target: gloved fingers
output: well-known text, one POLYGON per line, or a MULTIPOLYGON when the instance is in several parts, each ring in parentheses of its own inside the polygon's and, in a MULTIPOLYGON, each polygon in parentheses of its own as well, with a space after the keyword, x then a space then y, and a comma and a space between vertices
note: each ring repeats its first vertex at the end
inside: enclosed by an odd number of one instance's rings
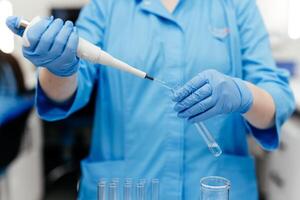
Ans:
POLYGON ((55 74, 61 76, 65 76, 63 77, 69 76, 73 74, 77 71, 78 65, 79 60, 76 55, 76 51, 78 43, 78 37, 77 33, 73 31, 70 36, 68 40, 64 50, 62 54, 51 64, 54 66, 58 66, 60 67, 59 70, 55 69, 48 69, 51 71, 55 74))
POLYGON ((209 84, 205 84, 194 92, 175 105, 174 110, 177 112, 181 112, 189 108, 206 98, 212 94, 212 90, 210 85, 209 84))
POLYGON ((54 60, 52 59, 54 58, 48 58, 50 57, 46 56, 41 59, 40 56, 35 54, 35 52, 33 52, 27 48, 25 47, 22 48, 23 52, 23 56, 33 63, 34 65, 38 67, 40 66, 44 66, 48 63, 54 60))
POLYGON ((69 38, 63 53, 62 56, 64 56, 68 55, 73 58, 75 56, 76 56, 78 44, 79 42, 79 38, 77 33, 74 28, 69 38))
POLYGON ((39 42, 36 47, 35 52, 38 55, 43 55, 47 53, 49 53, 49 51, 55 40, 55 38, 60 31, 63 26, 63 22, 64 23, 61 19, 55 19, 49 26, 45 32, 43 33, 39 42))
POLYGON ((213 96, 211 96, 199 102, 191 107, 187 109, 182 112, 178 113, 178 117, 183 118, 188 118, 193 117, 200 114, 205 112, 214 107, 216 103, 212 97, 213 96))
POLYGON ((194 123, 206 120, 217 115, 218 113, 219 115, 218 110, 220 109, 216 107, 218 106, 213 106, 213 107, 206 111, 195 116, 191 117, 188 118, 188 121, 192 123, 194 123))
POLYGON ((199 74, 191 80, 189 81, 183 86, 174 92, 172 100, 176 102, 177 102, 181 101, 192 93, 196 91, 197 89, 201 87, 207 83, 207 78, 201 73, 199 74))
POLYGON ((70 36, 73 30, 73 23, 70 21, 66 21, 64 25, 58 34, 55 39, 55 41, 52 47, 51 48, 50 52, 56 55, 61 55, 63 52, 70 36))
POLYGON ((53 20, 53 17, 45 19, 43 19, 35 24, 31 27, 29 29, 27 32, 27 38, 30 44, 30 47, 28 47, 29 50, 34 51, 41 38, 43 34, 47 29, 49 27, 53 20))
POLYGON ((34 57, 35 56, 35 52, 31 51, 29 48, 23 46, 22 48, 23 54, 25 58, 29 59, 29 57, 34 57))

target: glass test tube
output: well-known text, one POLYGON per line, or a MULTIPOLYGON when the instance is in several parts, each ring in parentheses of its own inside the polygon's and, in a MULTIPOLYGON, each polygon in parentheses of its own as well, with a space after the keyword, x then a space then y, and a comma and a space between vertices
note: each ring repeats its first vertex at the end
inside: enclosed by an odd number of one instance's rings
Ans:
POLYGON ((108 188, 108 200, 117 200, 117 187, 116 183, 112 182, 110 182, 108 188))
POLYGON ((208 176, 210 177, 206 177, 202 178, 200 182, 201 186, 201 196, 200 200, 229 200, 230 181, 222 177, 212 176, 208 176))
POLYGON ((152 179, 151 182, 151 200, 159 200, 159 190, 160 192, 159 183, 159 179, 152 179))
MULTIPOLYGON (((202 121, 194 124, 195 125, 198 132, 200 134, 207 145, 212 154, 216 157, 219 157, 222 153, 222 151, 220 147, 216 141, 215 140, 213 136, 208 130, 202 121)), ((169 90, 174 94, 175 88, 179 88, 178 87, 174 87, 163 81, 158 79, 154 79, 154 81, 155 81, 165 88, 169 90)))
POLYGON ((111 182, 116 184, 116 199, 120 200, 119 199, 121 198, 119 198, 120 188, 120 178, 112 178, 111 182))
POLYGON ((106 181, 104 180, 100 180, 98 184, 98 192, 97 197, 98 195, 98 200, 106 200, 106 181))
POLYGON ((194 124, 196 127, 199 134, 200 134, 207 145, 212 154, 216 157, 219 157, 222 153, 222 151, 220 147, 216 141, 215 140, 211 133, 210 133, 206 127, 203 123, 204 122, 199 122, 194 124))
POLYGON ((145 200, 146 198, 146 190, 145 192, 146 181, 145 179, 141 179, 137 181, 136 186, 136 200, 145 200))
POLYGON ((132 195, 133 187, 132 189, 133 182, 132 184, 132 179, 127 178, 129 179, 125 179, 123 187, 123 200, 131 200, 133 199, 132 195))

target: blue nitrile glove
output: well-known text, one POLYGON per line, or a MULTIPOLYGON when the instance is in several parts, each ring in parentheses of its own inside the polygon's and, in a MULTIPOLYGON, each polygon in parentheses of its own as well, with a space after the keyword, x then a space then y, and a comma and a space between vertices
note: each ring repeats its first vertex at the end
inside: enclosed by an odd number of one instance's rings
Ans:
MULTIPOLYGON (((73 24, 72 22, 68 21, 65 23, 60 19, 54 19, 51 17, 46 19, 42 19, 31 27, 29 29, 26 36, 30 44, 30 47, 23 47, 23 55, 29 60, 36 66, 40 67, 44 67, 54 74, 58 76, 65 77, 70 76, 76 72, 78 68, 79 59, 77 56, 77 48, 79 39, 73 24)), ((18 18, 8 18, 7 23, 9 28, 14 32, 18 34, 23 34, 17 29, 12 26, 16 25, 18 18)))
POLYGON ((188 82, 182 87, 178 89, 174 92, 173 101, 177 102, 174 108, 178 113, 178 117, 184 118, 188 118, 189 121, 193 123, 205 120, 216 115, 230 113, 234 112, 245 113, 251 108, 253 102, 253 98, 252 94, 250 90, 246 85, 244 81, 238 78, 234 78, 223 74, 215 70, 206 70, 198 75, 188 82))

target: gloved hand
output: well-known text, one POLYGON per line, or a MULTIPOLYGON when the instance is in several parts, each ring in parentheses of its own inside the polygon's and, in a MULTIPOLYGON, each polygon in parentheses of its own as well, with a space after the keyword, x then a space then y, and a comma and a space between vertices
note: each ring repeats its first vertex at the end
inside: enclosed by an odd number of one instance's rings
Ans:
MULTIPOLYGON (((61 77, 65 77, 70 76, 75 73, 78 69, 79 58, 77 56, 77 48, 79 39, 75 29, 72 22, 68 21, 64 24, 64 22, 60 19, 53 19, 53 17, 49 17, 51 18, 43 19, 30 27, 26 35, 30 45, 29 47, 23 47, 23 55, 29 60, 37 67, 45 67, 51 72, 56 75, 61 77)), ((8 18, 7 23, 14 32, 22 34, 15 28, 11 25, 17 24, 15 23, 8 18)), ((17 19, 11 18, 11 20, 15 20, 17 19)))
POLYGON ((178 117, 183 118, 187 118, 191 123, 202 121, 214 116, 221 114, 231 113, 233 112, 246 113, 251 107, 253 103, 253 97, 251 92, 243 80, 225 75, 215 70, 207 70, 199 74, 188 82, 182 87, 174 91, 173 101, 177 102, 174 108, 178 113, 178 117))

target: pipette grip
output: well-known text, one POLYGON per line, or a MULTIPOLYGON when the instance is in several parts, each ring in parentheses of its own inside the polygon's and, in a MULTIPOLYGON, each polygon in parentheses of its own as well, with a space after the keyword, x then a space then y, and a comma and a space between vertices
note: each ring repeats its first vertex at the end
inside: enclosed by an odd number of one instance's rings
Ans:
POLYGON ((141 78, 146 78, 147 74, 144 72, 136 68, 131 66, 124 62, 114 57, 108 53, 104 51, 99 47, 82 38, 79 38, 79 42, 77 52, 77 56, 85 60, 87 60, 91 62, 100 64, 113 67, 127 72, 132 74, 141 78))
POLYGON ((220 147, 216 141, 215 140, 211 133, 210 133, 206 127, 203 123, 204 122, 199 122, 194 124, 195 125, 197 129, 199 134, 201 135, 208 147, 211 152, 215 157, 219 157, 222 153, 222 151, 220 147))

